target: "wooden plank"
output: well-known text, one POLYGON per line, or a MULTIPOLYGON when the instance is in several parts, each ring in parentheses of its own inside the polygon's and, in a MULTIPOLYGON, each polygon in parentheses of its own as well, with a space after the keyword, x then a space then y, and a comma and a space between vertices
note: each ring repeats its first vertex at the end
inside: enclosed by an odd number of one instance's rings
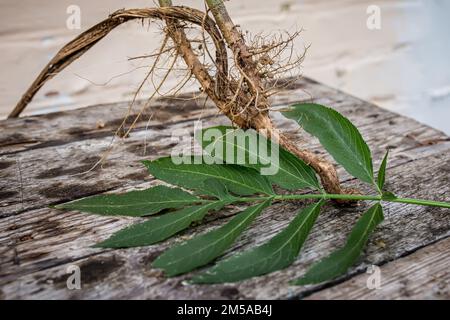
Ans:
POLYGON ((371 289, 367 287, 368 278, 371 274, 362 274, 354 277, 347 281, 311 295, 307 299, 315 300, 318 299, 379 299, 429 299, 450 300, 450 237, 433 244, 425 247, 407 256, 388 263, 380 267, 380 287, 371 289))
MULTIPOLYGON (((111 251, 89 248, 96 242, 107 237, 110 233, 129 223, 131 219, 114 219, 70 212, 65 213, 49 209, 41 209, 2 219, 2 230, 9 229, 12 233, 1 241, 9 250, 2 253, 1 270, 1 287, 5 298, 141 298, 244 298, 248 299, 297 298, 321 289, 321 286, 303 287, 290 287, 287 282, 302 275, 312 263, 341 245, 355 220, 367 206, 352 208, 338 208, 328 205, 318 220, 300 258, 290 267, 282 271, 234 284, 206 286, 183 285, 184 276, 166 279, 156 270, 150 268, 148 264, 167 247, 174 242, 221 225, 225 219, 218 219, 164 243, 144 248, 111 251), (66 267, 72 264, 79 265, 89 275, 82 291, 70 291, 65 287, 66 267), (93 269, 101 275, 92 279, 93 269)), ((450 221, 447 210, 442 209, 389 204, 385 210, 386 220, 372 237, 362 262, 350 270, 344 279, 364 270, 368 264, 380 264, 397 258, 450 235, 450 221)), ((449 201, 449 182, 450 154, 446 152, 392 168, 389 172, 388 188, 401 195, 449 201)), ((304 203, 277 203, 259 217, 252 229, 247 232, 229 252, 244 249, 263 242, 283 228, 304 203)), ((368 187, 350 180, 346 185, 356 186, 364 192, 369 192, 368 187)))
MULTIPOLYGON (((157 255, 174 242, 220 225, 230 216, 238 211, 240 207, 233 207, 208 217, 208 223, 166 242, 145 248, 112 251, 89 248, 93 244, 104 239, 114 232, 138 219, 102 217, 73 212, 63 212, 47 208, 48 205, 106 191, 119 191, 147 187, 158 182, 148 175, 139 163, 141 159, 168 155, 173 145, 170 134, 178 128, 193 132, 193 122, 201 115, 206 117, 205 126, 228 123, 211 106, 192 101, 181 104, 168 100, 155 102, 153 111, 160 112, 159 118, 155 114, 147 129, 147 120, 140 122, 129 138, 116 146, 102 169, 80 174, 89 170, 110 143, 112 132, 122 119, 126 104, 106 105, 43 116, 25 118, 0 122, 0 129, 7 139, 0 143, 0 298, 263 298, 301 298, 321 290, 323 286, 301 287, 288 287, 288 281, 301 275, 311 263, 340 245, 352 224, 365 207, 337 208, 329 205, 320 217, 302 255, 293 266, 285 270, 232 285, 188 286, 183 283, 186 276, 166 279, 148 265, 157 255), (82 291, 70 291, 65 287, 66 267, 74 263, 80 266, 84 275, 82 291), (104 127, 95 126, 99 118, 106 122, 104 127), (13 137, 20 126, 23 136, 13 137), (144 155, 144 144, 148 151, 144 155)), ((306 100, 313 96, 315 101, 331 105, 355 122, 370 145, 377 167, 387 147, 393 148, 388 170, 388 187, 399 195, 449 201, 450 140, 443 133, 307 79, 303 79, 284 91, 273 103, 281 108, 291 102, 306 100)), ((405 255, 422 247, 449 236, 450 224, 448 213, 442 209, 407 206, 391 203, 387 208, 386 221, 376 233, 368 247, 364 260, 339 281, 348 279, 364 270, 368 263, 382 264, 405 255)), ((304 202, 276 204, 265 212, 229 252, 259 244, 284 228, 304 202)), ((315 139, 306 139, 295 123, 275 114, 276 124, 300 144, 324 155, 323 151, 315 139)), ((372 192, 339 169, 344 185, 358 188, 365 193, 372 192)))
MULTIPOLYGON (((3 169, 0 174, 2 181, 0 195, 0 217, 56 203, 115 189, 121 186, 131 186, 150 179, 138 160, 149 159, 169 154, 174 144, 171 138, 171 133, 176 130, 185 130, 192 133, 194 129, 193 125, 196 114, 195 110, 191 121, 184 121, 160 125, 135 132, 123 142, 116 144, 102 168, 88 172, 107 150, 111 142, 111 136, 86 137, 82 140, 69 141, 62 145, 53 145, 42 148, 32 148, 6 155, 0 156, 0 165, 3 169)), ((337 104, 337 109, 346 113, 356 122, 366 122, 359 127, 372 149, 376 165, 381 160, 387 147, 392 148, 390 165, 398 165, 448 148, 450 141, 444 134, 407 118, 400 118, 384 111, 375 112, 370 108, 359 108, 365 112, 349 112, 355 108, 354 104, 342 104, 337 104), (369 116, 374 114, 384 115, 376 118, 369 116), (369 118, 373 122, 367 122, 369 118)), ((305 140, 295 123, 279 116, 274 118, 279 126, 301 145, 325 156, 323 150, 315 139, 305 140)), ((203 126, 209 126, 228 123, 224 116, 205 119, 203 126)), ((341 179, 345 180, 350 177, 340 168, 341 179)))
MULTIPOLYGON (((184 129, 193 132, 193 120, 207 117, 204 126, 229 123, 224 116, 210 117, 217 114, 216 108, 210 108, 206 111, 195 101, 179 105, 167 103, 159 106, 157 100, 155 114, 162 112, 159 116, 154 116, 155 122, 144 126, 140 123, 132 135, 121 144, 117 145, 101 173, 79 174, 88 171, 110 147, 112 132, 122 120, 127 104, 96 106, 89 108, 36 117, 16 119, 0 122, 0 127, 4 133, 4 140, 9 142, 0 147, 0 165, 2 169, 0 176, 3 180, 0 193, 0 217, 45 205, 111 190, 126 183, 135 184, 138 179, 144 179, 146 173, 134 167, 138 160, 149 158, 168 153, 173 145, 170 139, 171 133, 177 129, 184 129), (95 130, 95 123, 99 118, 106 123, 105 128, 95 130), (15 136, 20 127, 24 128, 19 137, 15 136), (27 145, 25 141, 38 141, 33 145, 27 145), (149 144, 144 155, 145 141, 149 144), (172 119, 161 124, 161 119, 172 119), (77 130, 77 135, 70 135, 77 130), (26 124, 30 119, 32 124, 26 124)), ((284 107, 295 96, 297 101, 315 96, 318 101, 331 104, 362 126, 396 117, 395 115, 340 92, 304 78, 275 99, 274 103, 284 107)), ((293 135, 298 131, 297 125, 278 116, 278 125, 293 135)), ((437 139, 443 134, 425 129, 426 133, 422 137, 430 135, 437 139)), ((410 125, 417 129, 418 123, 410 121, 410 125)), ((305 146, 314 147, 308 141, 305 146)))
MULTIPOLYGON (((193 122, 185 122, 164 126, 162 131, 150 129, 143 134, 135 133, 123 143, 117 145, 109 155, 104 165, 89 172, 105 152, 111 141, 110 137, 71 142, 65 145, 25 151, 18 154, 0 156, 0 162, 4 167, 0 174, 2 188, 0 192, 0 216, 8 216, 16 213, 97 193, 115 189, 121 186, 130 186, 151 180, 139 161, 143 159, 151 159, 169 154, 174 145, 170 133, 177 129, 193 132, 193 122), (148 139, 144 142, 146 135, 148 139)), ((376 166, 382 158, 387 147, 395 147, 391 153, 389 165, 393 166, 449 149, 450 141, 441 133, 408 119, 400 126, 390 124, 392 120, 381 121, 375 126, 364 126, 361 130, 372 149, 376 166), (421 141, 435 141, 433 145, 421 144, 421 141), (409 138, 414 135, 415 139, 409 138)), ((324 156, 323 150, 314 139, 307 142, 299 134, 294 132, 293 121, 282 125, 299 144, 324 156)), ((222 117, 206 120, 204 126, 221 124, 226 120, 222 117)), ((343 181, 350 177, 340 167, 339 172, 343 181)))
MULTIPOLYGON (((48 146, 62 145, 69 142, 108 136, 112 134, 122 122, 129 107, 129 102, 98 105, 86 108, 22 118, 0 121, 0 126, 2 133, 0 140, 0 155, 9 154, 31 149, 44 148, 48 146)), ((313 101, 332 105, 348 116, 353 115, 354 119, 360 125, 385 117, 391 117, 395 115, 383 109, 375 108, 366 102, 305 78, 294 83, 270 100, 273 106, 285 106, 293 102, 306 101, 313 101)), ((136 129, 155 128, 160 128, 161 124, 175 123, 188 119, 196 119, 201 116, 206 117, 217 114, 217 108, 209 101, 205 102, 205 98, 196 94, 187 94, 175 99, 170 97, 154 100, 142 115, 136 125, 136 129)), ((146 101, 137 101, 131 114, 130 120, 141 110, 146 101)))
MULTIPOLYGON (((13 154, 29 150, 45 148, 51 146, 61 146, 71 142, 89 139, 112 137, 114 133, 122 123, 129 107, 129 103, 123 103, 98 105, 87 108, 14 119, 0 122, 3 134, 0 140, 0 155, 13 154)), ((136 128, 159 128, 163 124, 177 123, 187 119, 191 120, 203 116, 207 117, 218 112, 209 103, 205 109, 199 101, 170 101, 166 99, 156 101, 142 113, 136 124, 136 128)), ((137 101, 126 123, 128 127, 140 111, 144 105, 146 101, 137 101)))

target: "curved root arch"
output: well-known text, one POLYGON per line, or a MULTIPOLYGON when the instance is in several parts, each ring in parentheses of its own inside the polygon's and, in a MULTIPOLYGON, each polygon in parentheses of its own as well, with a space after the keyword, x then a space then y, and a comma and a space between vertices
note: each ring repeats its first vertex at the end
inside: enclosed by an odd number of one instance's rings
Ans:
POLYGON ((8 118, 15 118, 19 116, 43 85, 59 73, 66 67, 85 53, 98 42, 105 37, 113 30, 120 25, 131 20, 142 19, 174 19, 192 23, 202 27, 210 36, 214 43, 216 50, 216 66, 218 71, 216 75, 216 80, 208 79, 210 91, 207 95, 215 96, 220 99, 221 95, 226 94, 226 83, 228 68, 227 54, 226 47, 221 34, 217 28, 214 21, 201 11, 186 7, 172 7, 118 10, 105 19, 81 34, 62 48, 52 59, 41 72, 19 101, 13 111, 9 114, 8 118))
MULTIPOLYGON (((275 128, 269 116, 269 105, 257 64, 251 57, 259 53, 253 53, 247 48, 241 33, 236 28, 222 5, 218 7, 216 1, 209 1, 214 4, 212 12, 216 21, 212 20, 207 13, 191 8, 179 6, 173 6, 154 8, 119 10, 114 13, 104 20, 83 33, 63 47, 41 72, 23 96, 9 116, 9 118, 18 117, 42 86, 71 63, 80 57, 116 27, 131 20, 140 19, 157 19, 165 21, 167 25, 166 33, 172 38, 177 49, 177 54, 183 58, 191 74, 195 76, 202 89, 221 111, 225 115, 234 123, 242 128, 252 128, 256 130, 279 143, 283 147, 313 167, 320 177, 325 190, 329 193, 336 194, 345 192, 340 185, 338 176, 333 165, 309 151, 299 148, 289 139, 275 128), (183 31, 182 22, 188 22, 201 27, 212 39, 216 52, 215 62, 216 74, 213 78, 209 71, 199 60, 193 51, 189 40, 183 31), (227 49, 225 40, 233 54, 234 65, 239 71, 241 78, 237 80, 229 76, 227 49), (242 90, 244 81, 247 85, 247 89, 242 90)), ((281 48, 293 39, 271 46, 272 49, 281 48)))

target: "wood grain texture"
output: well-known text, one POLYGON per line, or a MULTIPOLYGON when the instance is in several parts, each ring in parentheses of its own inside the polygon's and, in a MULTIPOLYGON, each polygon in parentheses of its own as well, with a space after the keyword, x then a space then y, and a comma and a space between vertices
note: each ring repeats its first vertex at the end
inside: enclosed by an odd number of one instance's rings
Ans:
POLYGON ((435 299, 450 300, 450 237, 433 244, 425 247, 407 256, 388 263, 380 267, 380 289, 368 289, 367 284, 368 278, 371 274, 362 274, 354 277, 340 284, 313 294, 306 299, 310 299, 410 299, 435 299))
MULTIPOLYGON (((312 263, 341 245, 352 224, 369 204, 348 208, 338 208, 328 205, 319 219, 299 259, 290 267, 282 271, 234 284, 204 286, 184 285, 185 276, 166 279, 157 271, 148 266, 169 244, 221 225, 240 208, 232 207, 207 217, 209 222, 162 243, 144 248, 121 250, 94 249, 89 247, 125 226, 140 219, 103 217, 75 212, 66 212, 50 209, 48 205, 103 192, 116 192, 145 187, 159 183, 149 176, 139 161, 169 154, 174 144, 170 136, 176 129, 193 133, 193 123, 201 116, 205 117, 204 126, 229 123, 209 104, 203 105, 202 100, 185 102, 167 100, 155 102, 151 109, 155 113, 147 127, 149 113, 128 138, 116 144, 102 168, 89 171, 110 144, 113 130, 119 125, 128 104, 105 105, 65 112, 0 122, 1 137, 0 146, 0 298, 68 298, 85 299, 128 298, 183 299, 225 298, 260 299, 313 297, 354 276, 364 271, 368 264, 390 264, 397 259, 405 259, 413 252, 450 235, 450 221, 448 210, 392 204, 386 205, 386 220, 371 239, 361 262, 336 282, 318 286, 294 287, 288 285, 288 281, 303 274, 312 263), (80 265, 82 272, 82 290, 69 291, 66 287, 66 268, 72 264, 80 265), (105 125, 98 128, 99 119, 105 125)), ((392 148, 387 173, 387 188, 403 196, 449 201, 450 141, 443 133, 307 79, 303 79, 289 88, 272 102, 280 108, 292 102, 312 100, 332 106, 355 122, 371 148, 377 169, 387 147, 392 148)), ((245 233, 228 253, 262 243, 283 228, 305 202, 275 203, 260 216, 252 229, 245 233)), ((308 139, 293 122, 276 115, 276 123, 300 144, 322 154, 323 150, 314 139, 308 139)), ((358 188, 365 192, 371 191, 339 169, 344 185, 358 188)), ((429 286, 414 289, 414 297, 426 297, 430 295, 429 286)), ((392 291, 392 298, 408 298, 392 291)), ((423 277, 422 283, 430 281, 423 277)))

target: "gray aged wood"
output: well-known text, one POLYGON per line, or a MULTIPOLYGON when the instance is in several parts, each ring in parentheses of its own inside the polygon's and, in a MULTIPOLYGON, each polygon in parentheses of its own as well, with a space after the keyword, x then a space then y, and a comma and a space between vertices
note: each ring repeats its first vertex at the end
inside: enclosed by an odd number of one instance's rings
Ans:
POLYGON ((450 239, 448 238, 436 243, 425 247, 405 257, 395 260, 380 267, 380 285, 377 289, 369 277, 375 273, 371 269, 369 274, 362 274, 354 277, 340 284, 313 294, 307 299, 400 299, 404 298, 413 299, 450 299, 450 269, 448 263, 450 256, 450 239), (368 280, 370 288, 367 285, 368 280))
MULTIPOLYGON (((100 105, 82 109, 0 122, 0 299, 25 298, 99 299, 116 298, 151 299, 214 298, 231 299, 316 298, 448 298, 449 273, 444 271, 450 263, 448 239, 450 232, 449 210, 393 204, 386 205, 386 220, 373 235, 360 263, 337 281, 315 286, 297 287, 289 286, 288 281, 303 274, 312 263, 341 245, 352 224, 369 204, 363 202, 359 207, 337 208, 329 204, 320 217, 300 257, 290 268, 235 284, 204 286, 187 285, 182 281, 190 275, 167 279, 157 270, 148 266, 162 251, 173 243, 221 225, 240 208, 232 207, 208 217, 208 222, 163 243, 143 248, 120 250, 93 249, 89 247, 125 226, 140 219, 102 217, 75 212, 64 212, 48 208, 49 205, 103 192, 116 192, 159 184, 144 169, 139 160, 168 155, 174 144, 170 136, 177 130, 194 131, 194 121, 202 117, 204 126, 229 123, 210 103, 204 104, 202 100, 183 100, 165 99, 154 103, 128 138, 116 143, 103 167, 90 170, 109 146, 114 132, 127 109, 127 104, 100 105), (388 282, 384 291, 367 292, 365 269, 372 264, 380 265, 388 282), (68 290, 66 286, 67 268, 71 265, 80 266, 82 275, 82 290, 68 290), (424 265, 431 271, 425 273, 416 268, 424 265)), ((387 147, 391 148, 387 187, 402 196, 449 201, 450 139, 444 134, 431 128, 310 80, 302 79, 271 102, 279 108, 296 101, 314 101, 332 106, 355 122, 370 145, 377 169, 387 147)), ((277 203, 267 210, 227 253, 247 248, 263 242, 282 229, 306 202, 277 203)), ((275 122, 300 144, 324 155, 316 140, 306 137, 295 124, 278 115, 275 122)), ((343 183, 369 193, 369 189, 339 169, 343 183)))

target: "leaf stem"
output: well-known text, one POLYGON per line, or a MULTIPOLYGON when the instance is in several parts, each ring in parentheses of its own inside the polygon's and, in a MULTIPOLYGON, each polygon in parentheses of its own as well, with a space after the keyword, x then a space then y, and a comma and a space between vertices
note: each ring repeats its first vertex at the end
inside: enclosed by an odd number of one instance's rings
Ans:
POLYGON ((362 200, 369 201, 379 201, 400 203, 417 205, 450 208, 450 203, 446 202, 441 202, 428 200, 405 198, 401 198, 383 199, 382 196, 358 195, 334 194, 313 194, 291 195, 278 195, 262 197, 247 197, 235 199, 239 202, 249 202, 267 200, 271 199, 272 200, 286 201, 291 200, 314 199, 322 199, 329 200, 333 199, 346 200, 353 200, 358 201, 362 200))
POLYGON ((371 196, 359 195, 337 194, 330 194, 325 193, 321 194, 313 194, 291 195, 278 195, 273 198, 276 200, 288 200, 311 199, 322 199, 329 200, 333 199, 340 200, 360 200, 379 201, 381 200, 381 196, 371 196))
POLYGON ((395 199, 389 200, 385 200, 383 201, 392 202, 403 203, 410 204, 426 206, 441 207, 446 208, 450 208, 450 203, 446 202, 442 202, 427 200, 418 199, 406 198, 397 198, 395 199))

